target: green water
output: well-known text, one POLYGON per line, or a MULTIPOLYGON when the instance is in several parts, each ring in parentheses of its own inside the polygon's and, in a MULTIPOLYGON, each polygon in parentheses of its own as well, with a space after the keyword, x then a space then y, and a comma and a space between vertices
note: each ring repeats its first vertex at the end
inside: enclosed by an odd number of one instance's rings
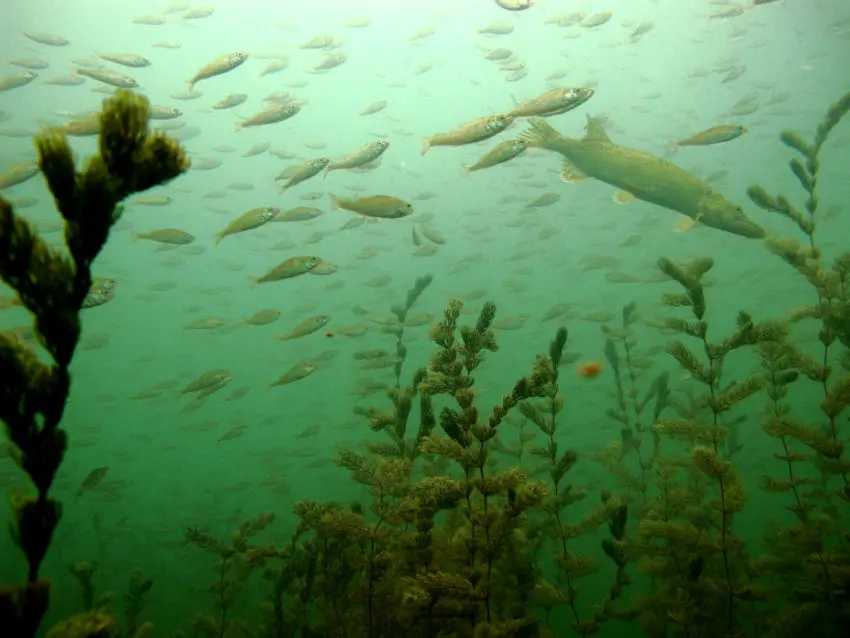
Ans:
MULTIPOLYGON (((810 246, 810 239, 786 217, 755 207, 745 192, 752 183, 786 195, 806 220, 806 194, 787 166, 796 153, 778 138, 788 128, 810 142, 828 107, 849 90, 843 69, 850 45, 850 13, 838 0, 765 4, 659 0, 538 1, 528 11, 507 12, 489 0, 454 2, 218 2, 207 17, 187 19, 188 5, 46 1, 1 10, 0 84, 30 70, 38 77, 0 94, 0 171, 36 157, 30 139, 39 128, 88 119, 114 87, 72 70, 107 70, 132 77, 154 106, 181 110, 180 116, 151 122, 183 143, 194 167, 170 183, 131 198, 92 271, 116 284, 106 303, 85 310, 64 419, 69 448, 51 489, 64 511, 39 575, 54 584, 39 636, 67 617, 98 607, 116 618, 115 636, 149 622, 151 636, 580 636, 611 589, 618 569, 601 548, 612 515, 629 512, 619 548, 628 578, 598 636, 838 636, 848 619, 846 411, 827 418, 824 395, 840 402, 849 367, 840 315, 848 306, 839 256, 845 251, 849 128, 840 122, 820 149, 814 239, 828 282, 820 290, 776 254, 779 244, 727 234, 641 200, 618 204, 613 187, 595 180, 563 183, 559 155, 534 148, 501 165, 468 174, 464 167, 528 127, 521 118, 496 139, 421 153, 422 141, 557 87, 593 87, 595 95, 575 110, 546 120, 566 136, 581 137, 587 116, 599 118, 612 142, 669 160, 709 184, 769 233, 810 246), (407 511, 424 476, 440 475, 468 484, 458 464, 418 450, 423 386, 417 385, 405 435, 406 478, 388 495, 357 483, 339 461, 349 449, 384 468, 392 436, 369 428, 369 407, 393 413, 388 392, 435 377, 433 328, 454 299, 463 301, 458 323, 474 326, 486 301, 497 307, 491 334, 498 345, 472 373, 477 423, 485 423, 564 326, 569 331, 556 382, 564 403, 552 439, 578 457, 557 488, 587 495, 553 517, 547 426, 536 427, 531 410, 513 406, 488 443, 487 476, 519 467, 521 482, 490 499, 490 511, 502 512, 523 484, 544 481, 549 494, 507 531, 490 575, 483 546, 467 553, 473 527, 479 543, 486 527, 464 517, 484 506, 478 491, 436 514, 429 555, 413 552, 417 520, 378 509, 375 502, 407 511), (738 329, 750 336, 710 368, 721 376, 710 390, 719 395, 750 382, 754 391, 716 418, 700 399, 707 387, 667 351, 678 338, 708 365, 700 339, 676 333, 668 318, 696 321, 689 308, 666 307, 661 296, 688 292, 657 267, 661 257, 686 265, 698 257, 714 260, 701 282, 709 342, 719 344, 738 329), (249 545, 290 549, 299 502, 336 503, 341 513, 391 534, 342 546, 306 530, 289 554, 242 572, 245 546, 224 564, 239 593, 223 610, 210 584, 222 579, 220 554, 198 546, 200 535, 230 545, 239 526, 271 512, 249 545), (716 506, 720 483, 691 462, 694 445, 712 447, 704 432, 654 441, 653 423, 675 420, 722 428, 723 495, 742 504, 723 521, 716 506), (702 529, 709 547, 698 553, 682 539, 660 540, 644 523, 657 517, 663 467, 679 464, 674 481, 688 496, 669 516, 689 530, 702 529), (375 165, 316 175, 282 193, 275 176, 312 158, 338 160, 379 139, 390 145, 375 165), (319 208, 315 219, 267 224, 215 242, 215 235, 249 209, 319 208), (413 204, 414 214, 386 220, 332 209, 330 194, 349 200, 383 194, 413 204), (414 599, 437 570, 460 577, 476 595, 456 605, 434 599, 430 616, 414 599), (316 255, 327 270, 259 285, 253 282, 285 259, 316 255), (668 143, 730 123, 748 127, 738 140, 671 151, 668 143), (596 512, 601 518, 567 543, 569 552, 593 559, 595 569, 563 568, 556 528, 576 526, 596 512), (187 88, 186 82, 213 59, 236 50, 249 53, 246 63, 187 88), (299 113, 278 124, 234 129, 275 101, 299 104, 299 113), (287 567, 297 574, 280 600, 286 623, 269 624, 266 603, 287 567), (208 371, 228 372, 204 399, 182 390, 208 371), (786 343, 787 397, 764 363, 786 343), (165 228, 190 233, 192 243, 173 246, 138 237, 165 228), (765 433, 777 409, 799 429, 782 440, 765 433), (128 623, 132 578, 153 583, 128 623), (275 339, 320 314, 331 318, 308 335, 275 339), (817 303, 832 298, 833 322, 799 316, 817 303), (140 55, 150 64, 132 67, 97 57, 116 53, 140 55), (765 476, 785 482, 792 453, 798 484, 766 490, 765 476), (485 631, 487 608, 494 624, 525 617, 523 629, 485 631), (288 370, 310 364, 305 378, 270 388, 288 370), (664 575, 649 565, 649 537, 662 551, 664 575), (247 94, 246 102, 230 109, 212 108, 230 94, 247 94), (281 313, 265 326, 245 321, 264 309, 281 313), (695 619, 681 620, 685 596, 694 597, 695 619), (93 565, 91 600, 77 581, 93 565), (406 309, 408 293, 423 276, 421 295, 406 309), (200 613, 214 619, 205 632, 195 620, 200 613), (814 378, 825 362, 831 371, 826 383, 814 378), (311 559, 317 575, 304 594, 311 559), (45 44, 45 33, 69 42, 45 44)), ((62 227, 45 180, 38 175, 2 192, 51 246, 63 251, 62 227)), ((0 291, 0 326, 49 361, 11 287, 0 291)), ((9 495, 35 493, 5 440, 0 446, 0 484, 9 495)), ((27 562, 8 534, 0 537, 0 584, 24 583, 27 562)), ((443 411, 459 405, 433 384, 434 437, 451 436, 443 411)), ((72 137, 71 145, 81 159, 97 152, 96 136, 72 137)), ((543 411, 552 398, 552 377, 530 404, 543 411)), ((0 523, 13 525, 9 508, 2 509, 0 523)))

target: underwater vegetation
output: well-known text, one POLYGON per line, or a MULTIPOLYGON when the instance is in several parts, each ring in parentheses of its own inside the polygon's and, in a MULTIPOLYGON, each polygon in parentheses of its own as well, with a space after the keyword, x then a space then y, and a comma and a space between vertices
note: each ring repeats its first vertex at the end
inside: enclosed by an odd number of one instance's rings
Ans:
MULTIPOLYGON (((558 377, 570 333, 559 327, 544 354, 535 355, 494 406, 481 406, 475 378, 499 347, 493 329, 497 306, 486 302, 473 325, 461 325, 462 302, 452 300, 429 332, 434 352, 407 377, 403 323, 432 278, 419 278, 395 313, 395 385, 386 391, 387 404, 357 409, 372 434, 360 449, 339 450, 335 463, 363 488, 364 497, 352 504, 299 501, 291 508, 298 523, 288 538, 272 537, 273 511, 244 522, 225 540, 195 527, 186 530, 186 542, 215 557, 217 568, 207 601, 194 599, 177 636, 284 638, 324 636, 336 638, 539 637, 640 634, 652 637, 844 636, 850 623, 850 463, 845 453, 850 386, 850 251, 826 263, 818 246, 820 152, 834 127, 850 110, 850 93, 830 107, 811 144, 794 132, 782 132, 781 141, 799 154, 788 163, 804 192, 803 208, 756 185, 747 192, 756 205, 791 220, 803 239, 768 237, 764 245, 813 286, 811 304, 781 318, 757 317, 742 309, 730 334, 715 334, 705 279, 715 262, 707 256, 682 264, 661 257, 657 268, 676 286, 662 296, 666 330, 677 335, 665 348, 691 382, 680 393, 667 373, 647 379, 641 360, 636 304, 625 305, 619 326, 604 325, 605 354, 613 376, 612 400, 603 412, 619 429, 620 439, 601 450, 582 450, 575 410, 582 398, 564 394, 558 377), (773 496, 754 506, 736 459, 742 441, 760 438, 773 446, 772 463, 764 466, 757 488, 773 496), (576 465, 591 462, 611 472, 607 485, 583 488, 571 482, 576 465), (814 328, 818 338, 814 352, 799 347, 790 335, 814 328), (743 377, 728 361, 747 353, 761 364, 743 377), (758 538, 739 523, 755 506, 761 529, 758 538), (519 451, 506 448, 506 428, 520 423, 519 451)), ((13 538, 28 562, 27 582, 0 588, 0 628, 14 638, 36 636, 50 599, 50 585, 39 572, 62 512, 49 490, 67 446, 60 424, 70 381, 68 369, 79 334, 79 313, 92 286, 90 267, 120 214, 122 198, 178 176, 189 164, 179 145, 148 130, 147 100, 124 92, 104 103, 99 152, 81 173, 62 134, 49 130, 36 139, 41 167, 65 222, 70 260, 53 251, 0 198, 0 273, 34 315, 37 331, 53 362, 45 365, 28 346, 0 332, 0 413, 17 462, 33 483, 33 494, 13 495, 13 538)), ((132 571, 120 616, 113 595, 94 591, 95 562, 79 561, 69 568, 80 587, 80 613, 49 630, 47 636, 159 636, 145 616, 145 605, 154 580, 132 571)))
POLYGON ((102 291, 92 292, 91 265, 107 241, 110 228, 121 216, 120 202, 130 195, 169 181, 188 169, 189 161, 180 145, 162 135, 148 133, 150 106, 146 98, 123 92, 105 101, 100 120, 99 153, 90 159, 82 172, 77 171, 76 160, 64 134, 50 128, 35 139, 39 166, 65 224, 64 236, 70 260, 44 242, 27 221, 15 214, 10 203, 0 196, 0 277, 16 291, 21 302, 34 316, 36 332, 53 363, 40 362, 33 350, 9 332, 0 332, 0 417, 13 448, 14 459, 35 487, 35 495, 13 494, 12 540, 25 556, 28 565, 27 582, 11 589, 0 588, 0 626, 12 636, 34 636, 49 603, 50 583, 39 578, 39 570, 61 516, 61 505, 48 494, 67 447, 67 434, 60 426, 71 382, 68 369, 80 336, 80 312, 90 294, 108 294, 102 291))

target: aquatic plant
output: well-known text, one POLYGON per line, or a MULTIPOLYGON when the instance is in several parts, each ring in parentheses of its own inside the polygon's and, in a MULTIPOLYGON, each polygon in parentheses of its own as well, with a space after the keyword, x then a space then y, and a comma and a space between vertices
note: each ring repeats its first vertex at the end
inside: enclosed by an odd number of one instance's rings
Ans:
POLYGON ((407 348, 404 342, 404 323, 410 310, 433 279, 429 274, 418 278, 413 286, 408 292, 404 304, 393 305, 392 310, 399 322, 389 329, 397 336, 394 370, 396 380, 395 387, 386 392, 393 405, 393 410, 389 412, 372 406, 367 407, 355 406, 353 412, 368 419, 370 427, 373 431, 382 431, 388 434, 390 442, 369 441, 368 446, 372 453, 390 457, 398 456, 405 459, 412 460, 418 456, 422 439, 430 434, 436 424, 430 396, 418 394, 417 386, 425 374, 424 368, 415 373, 412 384, 401 388, 401 372, 407 357, 407 348), (414 400, 418 395, 419 399, 420 415, 420 425, 416 436, 410 439, 405 438, 414 400))
POLYGON ((196 528, 187 528, 185 536, 186 543, 194 545, 216 556, 218 560, 216 580, 209 585, 209 590, 215 597, 215 615, 196 614, 192 622, 193 629, 196 633, 214 638, 222 638, 237 631, 245 631, 247 623, 232 616, 231 609, 245 585, 252 570, 259 565, 255 553, 258 549, 248 541, 267 528, 275 519, 274 512, 265 512, 254 519, 244 522, 231 536, 229 543, 218 539, 211 534, 196 528))
POLYGON ((398 325, 385 328, 393 334, 395 334, 397 338, 395 355, 397 360, 394 366, 394 370, 396 382, 395 385, 396 389, 400 388, 401 380, 401 374, 407 355, 407 348, 404 342, 404 333, 405 323, 409 312, 418 299, 431 283, 434 278, 430 275, 426 275, 416 279, 413 287, 408 291, 405 300, 403 304, 394 304, 391 308, 391 312, 395 315, 398 320, 398 325))
POLYGON ((80 587, 82 598, 82 607, 84 611, 89 611, 107 606, 111 601, 113 595, 110 591, 95 597, 94 577, 97 567, 97 563, 89 561, 77 561, 69 566, 69 571, 80 587))
POLYGON ((710 340, 703 276, 713 267, 712 259, 697 259, 682 267, 663 257, 657 264, 663 273, 679 284, 683 292, 664 294, 664 305, 689 309, 693 320, 667 317, 667 328, 697 340, 700 355, 679 339, 668 342, 666 350, 703 390, 694 398, 705 417, 657 420, 652 429, 661 436, 685 440, 688 450, 687 458, 659 456, 656 460, 656 489, 639 524, 632 550, 643 572, 652 578, 651 592, 637 599, 641 625, 650 636, 666 636, 670 631, 685 636, 740 635, 756 622, 751 609, 742 603, 765 599, 767 589, 752 579, 745 540, 735 532, 734 521, 747 502, 745 487, 735 465, 724 455, 720 444, 727 434, 721 416, 761 390, 765 383, 760 374, 721 386, 720 372, 727 355, 742 348, 781 341, 786 336, 784 323, 776 322, 756 323, 747 313, 739 312, 736 331, 719 342, 710 340), (686 473, 685 480, 680 480, 680 472, 686 473))
POLYGON ((0 625, 14 637, 34 636, 49 605, 50 583, 39 578, 39 571, 61 516, 61 505, 49 492, 67 447, 67 434, 60 426, 71 383, 69 367, 80 337, 80 313, 92 284, 91 265, 107 241, 111 226, 119 219, 122 211, 119 203, 129 195, 165 183, 188 169, 189 161, 180 145, 160 133, 149 133, 150 106, 147 99, 126 91, 104 101, 100 120, 99 153, 90 159, 82 172, 77 171, 75 157, 63 132, 49 128, 35 138, 39 166, 65 224, 65 240, 70 259, 48 245, 25 219, 16 214, 8 201, 0 197, 0 277, 16 291, 23 305, 33 314, 40 342, 52 358, 52 365, 42 362, 33 349, 8 332, 0 332, 0 416, 13 449, 13 459, 34 484, 36 495, 16 494, 11 500, 13 510, 12 539, 27 561, 27 583, 9 588, 0 587, 0 625))
POLYGON ((145 578, 142 569, 133 569, 130 574, 127 593, 123 596, 124 608, 124 635, 133 638, 139 638, 150 633, 153 627, 150 622, 140 623, 139 619, 144 605, 144 599, 153 586, 153 579, 145 578))
MULTIPOLYGON (((310 587, 282 588, 277 607, 285 621, 281 636, 292 636, 294 610, 310 608, 321 613, 300 615, 303 634, 374 638, 404 635, 429 637, 450 633, 480 636, 533 636, 539 631, 535 613, 540 575, 533 562, 534 545, 527 540, 531 528, 530 513, 542 513, 549 490, 546 483, 530 481, 518 467, 491 474, 487 463, 501 425, 511 411, 531 397, 540 397, 552 406, 562 405, 553 360, 566 341, 566 331, 560 331, 549 356, 537 357, 529 377, 522 377, 482 421, 475 399, 473 373, 497 345, 491 328, 496 306, 485 304, 475 326, 457 326, 462 304, 453 300, 430 334, 438 349, 427 366, 416 371, 408 389, 388 391, 394 410, 360 409, 359 413, 369 415, 371 429, 390 439, 388 443, 367 445, 366 453, 341 449, 336 464, 348 470, 353 480, 369 488, 369 505, 357 502, 347 506, 301 502, 293 508, 301 522, 288 548, 268 552, 263 558, 282 558, 281 572, 309 575, 310 587), (419 397, 419 424, 415 437, 405 436, 415 397, 419 397), (444 458, 446 471, 438 475, 428 475, 429 457, 444 458), (457 407, 444 407, 436 418, 431 401, 445 394, 457 407)), ((557 513, 574 498, 570 488, 560 483, 576 459, 573 451, 557 454, 553 425, 547 428, 556 463, 551 469, 560 489, 557 513)), ((610 502, 593 526, 612 520, 613 533, 622 539, 625 522, 625 509, 610 502)), ((564 529, 565 538, 578 532, 584 521, 564 529)), ((580 559, 569 552, 565 557, 568 568, 580 559)))
POLYGON ((791 524, 776 524, 765 539, 767 552, 759 565, 784 581, 787 603, 770 623, 776 635, 794 635, 817 622, 825 635, 840 634, 850 620, 850 554, 847 550, 848 535, 841 521, 842 514, 833 501, 835 496, 850 503, 850 464, 845 455, 846 434, 840 432, 841 416, 850 403, 850 338, 850 251, 839 254, 830 265, 824 264, 822 250, 817 241, 820 218, 819 176, 821 152, 835 126, 850 112, 850 92, 829 107, 810 144, 794 131, 782 131, 780 140, 801 155, 790 160, 788 165, 805 193, 803 212, 784 195, 770 196, 762 186, 749 186, 748 195, 758 206, 791 220, 805 237, 804 243, 790 238, 770 238, 765 245, 798 272, 814 289, 817 299, 813 305, 794 310, 790 318, 792 326, 813 319, 819 321, 818 338, 822 349, 817 359, 788 341, 761 345, 761 356, 769 397, 762 420, 762 430, 781 445, 774 457, 783 465, 780 476, 764 474, 759 486, 767 492, 788 494, 790 500, 785 508, 795 516, 791 524), (796 414, 787 398, 802 377, 819 385, 822 398, 817 407, 803 415, 796 414), (808 473, 812 460, 819 475, 820 488, 808 487, 819 478, 808 473), (841 375, 834 374, 836 361, 845 369, 841 375))
MULTIPOLYGON (((846 406, 842 397, 850 392, 850 377, 846 374, 833 381, 830 350, 837 339, 846 348, 850 348, 850 297, 847 292, 850 281, 850 252, 845 252, 836 257, 831 267, 823 265, 821 248, 816 244, 816 233, 820 200, 818 190, 821 151, 833 129, 850 110, 850 93, 846 93, 840 100, 829 107, 826 116, 818 126, 812 143, 808 143, 795 131, 783 131, 779 139, 802 156, 802 160, 795 157, 789 161, 789 167, 806 194, 803 213, 784 195, 770 196, 762 186, 754 185, 748 188, 748 196, 761 208, 781 215, 793 221, 808 240, 805 244, 789 238, 770 238, 765 242, 768 248, 796 270, 814 287, 817 294, 817 303, 810 307, 797 310, 791 318, 795 322, 810 318, 819 319, 822 325, 817 337, 824 348, 820 362, 806 356, 800 363, 803 373, 821 386, 824 400, 820 406, 826 420, 833 443, 837 446, 842 439, 838 431, 838 417, 846 406)), ((837 495, 850 503, 850 471, 842 469, 838 474, 843 484, 837 495)), ((843 449, 837 451, 837 461, 842 459, 843 449)), ((844 353, 845 370, 850 368, 846 363, 850 361, 844 353)))
POLYGON ((659 420, 670 401, 669 374, 664 372, 657 375, 645 392, 641 391, 641 372, 638 368, 635 351, 637 344, 635 325, 638 319, 636 302, 630 302, 622 308, 620 327, 601 326, 605 337, 605 356, 612 374, 615 405, 606 410, 606 415, 618 423, 620 427, 620 441, 607 446, 604 450, 593 455, 594 459, 618 477, 622 483, 640 495, 642 505, 646 504, 652 464, 658 458, 660 437, 650 425, 659 420), (634 476, 625 460, 631 454, 635 455, 640 476, 634 476), (647 434, 652 438, 652 451, 648 454, 640 452, 647 434), (651 414, 647 414, 649 405, 654 401, 651 414))
POLYGON ((573 522, 567 519, 565 509, 571 505, 584 499, 588 493, 562 481, 577 463, 578 453, 571 447, 559 454, 558 419, 566 403, 559 386, 559 369, 568 337, 567 328, 560 328, 550 345, 548 357, 537 359, 548 380, 543 387, 543 398, 535 402, 527 401, 520 404, 520 411, 536 425, 546 437, 546 445, 534 449, 533 453, 545 458, 545 468, 551 481, 551 492, 543 502, 544 518, 536 524, 535 534, 538 538, 537 551, 543 549, 545 542, 551 539, 556 541, 555 564, 557 569, 555 586, 542 576, 536 585, 535 600, 546 611, 547 627, 550 613, 555 607, 566 606, 572 616, 571 625, 579 636, 589 636, 598 632, 600 623, 610 618, 613 603, 619 599, 629 581, 625 569, 628 559, 625 550, 625 540, 628 511, 626 504, 615 498, 606 490, 602 491, 600 505, 580 520, 573 522), (592 558, 574 553, 568 546, 568 542, 608 522, 611 538, 602 541, 602 550, 616 566, 615 579, 602 604, 594 607, 592 618, 581 618, 577 603, 579 591, 575 581, 596 572, 596 565, 592 558))

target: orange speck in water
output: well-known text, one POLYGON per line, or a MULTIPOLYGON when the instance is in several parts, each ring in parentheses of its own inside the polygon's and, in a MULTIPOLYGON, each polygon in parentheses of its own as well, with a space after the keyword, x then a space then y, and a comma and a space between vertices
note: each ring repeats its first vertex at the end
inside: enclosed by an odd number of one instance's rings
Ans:
POLYGON ((603 370, 603 364, 598 361, 592 361, 590 362, 586 362, 580 363, 577 367, 577 372, 581 377, 588 378, 596 378, 603 370))
POLYGON ((328 338, 332 338, 334 337, 334 333, 329 331, 330 332, 326 332, 325 335, 328 338))

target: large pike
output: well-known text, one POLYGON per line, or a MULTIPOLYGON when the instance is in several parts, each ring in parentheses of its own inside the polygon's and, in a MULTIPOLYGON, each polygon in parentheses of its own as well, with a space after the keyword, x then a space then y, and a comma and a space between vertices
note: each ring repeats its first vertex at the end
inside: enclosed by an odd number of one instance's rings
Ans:
POLYGON ((564 156, 564 172, 574 180, 591 177, 633 194, 637 198, 678 212, 713 228, 750 238, 763 238, 766 232, 746 216, 742 208, 728 201, 724 196, 690 173, 672 163, 644 152, 615 144, 611 141, 600 123, 588 117, 587 134, 582 140, 569 138, 560 134, 542 118, 533 118, 529 120, 532 127, 519 135, 530 147, 551 150, 564 156))

